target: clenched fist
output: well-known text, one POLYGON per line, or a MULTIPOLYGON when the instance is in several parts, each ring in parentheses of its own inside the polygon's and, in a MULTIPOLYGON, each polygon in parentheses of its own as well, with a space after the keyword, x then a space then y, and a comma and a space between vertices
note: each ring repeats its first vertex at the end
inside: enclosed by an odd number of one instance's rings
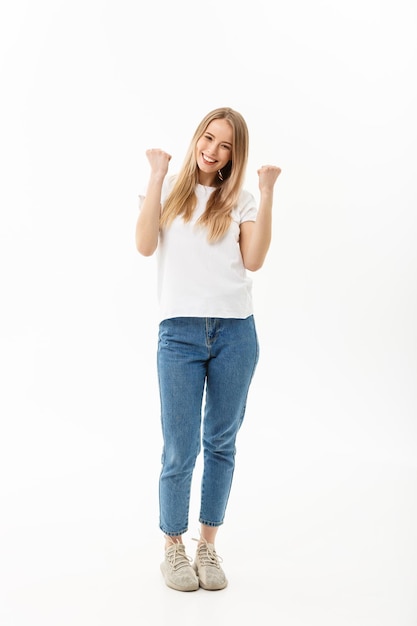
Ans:
POLYGON ((151 167, 152 173, 159 175, 164 177, 167 173, 170 159, 171 161, 171 157, 172 156, 160 149, 149 149, 146 151, 146 155, 151 167))
POLYGON ((270 165, 264 165, 257 171, 259 178, 259 187, 260 191, 272 191, 272 190, 277 179, 281 172, 281 169, 278 167, 270 165))

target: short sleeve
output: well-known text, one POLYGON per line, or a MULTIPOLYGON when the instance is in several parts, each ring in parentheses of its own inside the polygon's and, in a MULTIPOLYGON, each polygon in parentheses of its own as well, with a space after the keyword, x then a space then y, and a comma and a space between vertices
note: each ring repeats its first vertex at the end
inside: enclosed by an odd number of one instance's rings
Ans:
POLYGON ((242 190, 239 199, 238 205, 233 212, 235 214, 235 218, 238 223, 242 223, 248 221, 256 221, 257 213, 257 206, 256 201, 253 195, 249 192, 245 190, 242 190))

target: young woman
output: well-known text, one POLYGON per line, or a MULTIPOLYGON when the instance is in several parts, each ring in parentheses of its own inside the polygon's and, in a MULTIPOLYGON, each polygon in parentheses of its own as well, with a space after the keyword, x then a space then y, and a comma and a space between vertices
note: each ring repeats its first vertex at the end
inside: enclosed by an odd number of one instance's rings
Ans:
POLYGON ((251 282, 245 270, 256 271, 262 266, 270 244, 274 184, 281 171, 277 166, 265 165, 258 169, 260 200, 258 208, 253 196, 243 189, 249 142, 247 125, 241 114, 230 108, 219 108, 207 114, 196 129, 181 169, 177 176, 167 176, 171 156, 158 148, 146 151, 150 167, 150 176, 145 197, 140 195, 140 211, 136 228, 136 246, 141 255, 150 256, 158 249, 158 289, 160 310, 157 360, 163 441, 162 467, 159 481, 160 527, 165 537, 165 558, 161 567, 167 586, 182 591, 191 591, 201 587, 212 590, 225 588, 227 581, 215 548, 216 532, 224 520, 235 464, 235 441, 244 416, 248 391, 258 359, 258 344, 253 314, 251 282), (187 531, 192 475, 202 442, 204 452, 204 464, 201 486, 200 521, 201 527, 194 563, 187 555, 181 536, 187 531))

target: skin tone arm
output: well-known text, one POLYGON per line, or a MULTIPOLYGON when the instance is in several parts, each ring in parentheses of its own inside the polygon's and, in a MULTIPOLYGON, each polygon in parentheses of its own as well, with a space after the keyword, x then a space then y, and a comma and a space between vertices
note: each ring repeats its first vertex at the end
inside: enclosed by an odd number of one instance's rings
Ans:
POLYGON ((151 171, 146 194, 136 225, 136 245, 138 252, 145 256, 151 256, 155 251, 158 245, 159 229, 159 221, 161 209, 161 194, 163 182, 167 173, 169 162, 172 156, 159 149, 147 150, 146 155, 151 167, 151 171))
POLYGON ((258 171, 260 195, 260 203, 257 218, 255 222, 245 222, 240 225, 240 248, 245 268, 251 271, 257 271, 262 267, 271 242, 272 222, 272 210, 274 185, 282 169, 269 165, 264 165, 258 171))

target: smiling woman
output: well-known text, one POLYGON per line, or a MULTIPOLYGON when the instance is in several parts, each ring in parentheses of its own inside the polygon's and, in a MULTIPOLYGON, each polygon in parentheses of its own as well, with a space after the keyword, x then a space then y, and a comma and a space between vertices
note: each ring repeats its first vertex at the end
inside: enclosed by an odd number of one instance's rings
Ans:
POLYGON ((160 528, 165 536, 165 558, 160 567, 168 586, 181 591, 191 591, 201 587, 211 590, 223 589, 228 583, 215 548, 215 539, 219 525, 223 524, 234 472, 236 438, 244 417, 248 392, 258 360, 258 342, 253 313, 251 283, 245 269, 257 269, 262 266, 270 244, 274 185, 281 170, 274 166, 262 166, 259 170, 260 203, 258 209, 252 195, 242 188, 248 154, 248 131, 245 120, 236 110, 221 107, 207 114, 195 131, 182 168, 177 176, 166 179, 171 156, 160 149, 146 151, 151 170, 146 196, 141 199, 141 209, 136 228, 136 243, 139 252, 148 256, 158 248, 159 314, 158 371, 163 439, 162 467, 159 484, 160 506, 160 528), (201 527, 195 560, 192 568, 181 537, 187 531, 191 483, 203 428, 204 463, 199 519, 201 527), (203 396, 206 400, 203 425, 201 420, 203 396))

